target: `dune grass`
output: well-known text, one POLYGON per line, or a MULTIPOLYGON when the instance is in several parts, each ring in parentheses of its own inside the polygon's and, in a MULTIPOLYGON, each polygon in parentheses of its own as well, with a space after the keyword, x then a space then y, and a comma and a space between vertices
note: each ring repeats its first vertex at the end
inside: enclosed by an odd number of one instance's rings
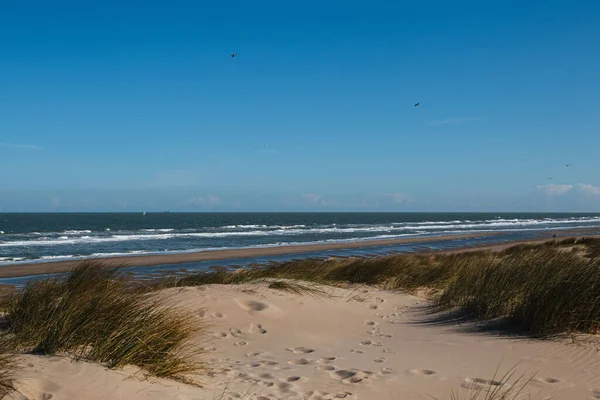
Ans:
POLYGON ((64 278, 53 278, 29 281, 23 290, 10 301, 5 317, 7 328, 3 336, 10 341, 10 346, 16 351, 32 351, 43 354, 68 354, 72 356, 102 363, 111 368, 119 367, 128 364, 137 366, 154 376, 184 379, 185 375, 203 367, 193 359, 201 351, 190 343, 192 336, 202 331, 195 323, 191 315, 165 304, 165 300, 136 289, 117 268, 110 268, 92 260, 82 263, 64 278))
POLYGON ((325 290, 318 286, 313 284, 296 281, 286 280, 275 280, 269 283, 268 288, 278 290, 286 291, 286 292, 298 295, 308 295, 314 297, 326 296, 325 290))
POLYGON ((7 395, 13 392, 15 389, 13 378, 13 374, 14 374, 18 367, 14 355, 9 353, 0 354, 0 399, 7 395))
POLYGON ((458 308, 469 311, 474 317, 485 319, 508 318, 524 326, 535 336, 543 336, 566 332, 596 333, 600 331, 600 238, 551 240, 541 244, 526 244, 513 246, 501 251, 472 251, 448 254, 441 253, 405 254, 371 258, 341 258, 298 260, 257 268, 240 269, 233 272, 217 272, 200 274, 180 279, 178 285, 227 284, 238 284, 264 279, 287 279, 333 285, 362 284, 375 286, 390 290, 413 292, 425 289, 440 310, 450 310, 458 308))

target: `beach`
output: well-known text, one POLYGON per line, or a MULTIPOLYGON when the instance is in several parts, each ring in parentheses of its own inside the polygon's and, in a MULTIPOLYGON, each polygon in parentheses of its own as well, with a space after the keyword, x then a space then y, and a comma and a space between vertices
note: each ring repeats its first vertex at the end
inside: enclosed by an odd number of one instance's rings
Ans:
POLYGON ((324 287, 319 295, 298 295, 269 288, 267 282, 233 286, 215 285, 166 289, 159 293, 175 304, 193 313, 197 321, 209 327, 208 333, 196 338, 206 348, 202 358, 210 372, 200 376, 201 388, 165 379, 144 379, 136 367, 112 370, 98 364, 55 356, 21 355, 20 362, 26 367, 16 375, 19 381, 16 399, 211 399, 368 399, 449 399, 452 391, 465 397, 474 389, 497 388, 503 375, 514 367, 515 371, 508 385, 513 384, 519 376, 528 382, 523 398, 566 400, 600 398, 600 360, 597 340, 575 342, 570 338, 550 340, 533 340, 514 331, 486 330, 483 323, 446 320, 428 311, 426 297, 391 292, 364 286, 342 288, 324 287))
MULTIPOLYGON (((267 275, 248 275, 248 279, 215 281, 191 277, 175 283, 175 287, 160 286, 147 293, 163 307, 188 315, 192 324, 201 328, 186 342, 186 347, 203 349, 189 357, 202 368, 186 375, 184 380, 150 377, 138 366, 128 364, 110 369, 105 363, 87 361, 68 352, 46 355, 21 352, 16 356, 20 367, 12 372, 16 391, 4 399, 170 399, 187 400, 206 399, 289 400, 360 399, 498 399, 502 397, 484 397, 491 393, 513 393, 515 399, 600 399, 600 337, 596 333, 575 332, 538 338, 509 320, 472 318, 455 307, 448 310, 433 307, 436 292, 449 284, 436 260, 446 260, 445 268, 460 274, 461 268, 472 268, 479 282, 503 282, 504 278, 487 278, 479 273, 493 273, 501 265, 492 260, 504 260, 510 265, 513 256, 523 264, 514 271, 541 263, 536 284, 547 278, 548 290, 554 290, 556 282, 545 272, 561 273, 571 267, 585 272, 588 261, 596 269, 597 259, 587 257, 585 249, 598 252, 600 241, 588 231, 556 231, 566 236, 554 241, 551 233, 535 239, 393 257, 384 263, 368 257, 360 261, 342 258, 322 260, 318 271, 311 269, 312 260, 296 262, 297 267, 314 275, 296 275, 290 269, 285 276, 272 264, 267 275), (414 279, 396 279, 413 270, 414 279), (436 277, 426 272, 430 267, 442 275, 436 277), (347 274, 341 274, 337 266, 347 265, 347 274), (410 286, 415 279, 426 279, 415 286, 410 286), (477 255, 474 250, 492 250, 477 255), (325 282, 326 276, 339 278, 325 282)), ((214 254, 193 254, 186 257, 224 257, 222 251, 214 254)), ((597 275, 590 269, 581 282, 586 285, 597 275)), ((283 249, 255 249, 251 251, 300 251, 283 249)), ((593 301, 586 295, 570 301, 593 301)), ((510 282, 499 293, 514 290, 510 282)), ((225 275, 244 278, 240 271, 225 275)), ((58 265, 65 271, 73 266, 65 263, 58 265)), ((521 290, 529 291, 533 284, 529 281, 521 290)), ((563 318, 568 318, 572 311, 565 311, 563 318)), ((577 296, 577 291, 569 290, 570 296, 577 296)), ((225 253, 234 258, 240 253, 225 253)), ((350 244, 360 247, 364 242, 350 244)))

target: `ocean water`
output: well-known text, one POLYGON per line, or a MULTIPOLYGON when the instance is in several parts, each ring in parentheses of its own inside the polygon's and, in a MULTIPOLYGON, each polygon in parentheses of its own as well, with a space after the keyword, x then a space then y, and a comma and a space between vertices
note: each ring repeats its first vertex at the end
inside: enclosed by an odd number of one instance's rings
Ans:
MULTIPOLYGON (((278 246, 289 244, 300 244, 449 235, 460 233, 501 231, 502 235, 493 238, 453 241, 439 246, 452 247, 484 242, 533 237, 549 229, 600 228, 600 214, 552 214, 462 213, 146 213, 6 213, 0 215, 0 265, 7 264, 62 260, 90 257, 105 257, 123 255, 191 252, 218 249, 278 246)), ((350 255, 392 251, 393 247, 336 251, 335 254, 350 255)), ((414 246, 402 245, 400 250, 412 251, 414 246)), ((325 256, 331 252, 320 252, 325 256)))

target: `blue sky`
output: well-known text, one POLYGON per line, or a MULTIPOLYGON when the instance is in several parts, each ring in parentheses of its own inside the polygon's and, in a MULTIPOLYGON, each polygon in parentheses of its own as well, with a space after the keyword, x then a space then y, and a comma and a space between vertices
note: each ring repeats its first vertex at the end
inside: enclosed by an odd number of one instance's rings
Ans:
POLYGON ((144 2, 18 1, 0 0, 0 211, 106 211, 169 210, 310 211, 600 211, 600 23, 600 3, 593 1, 367 1, 144 2))

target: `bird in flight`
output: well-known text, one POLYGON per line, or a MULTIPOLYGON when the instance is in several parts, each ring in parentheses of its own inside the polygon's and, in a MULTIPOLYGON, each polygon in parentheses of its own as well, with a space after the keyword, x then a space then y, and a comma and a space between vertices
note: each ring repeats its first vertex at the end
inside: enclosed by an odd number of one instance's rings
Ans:
POLYGON ((574 164, 568 163, 570 164, 566 164, 566 167, 570 167, 574 164))
POLYGON ((232 53, 231 56, 233 58, 234 58, 238 55, 236 53, 232 53))
POLYGON ((530 162, 530 159, 526 158, 525 160, 526 162, 530 162))
POLYGON ((416 107, 420 106, 420 103, 415 103, 414 106, 416 107))
POLYGON ((553 178, 550 177, 547 179, 551 180, 553 178))

